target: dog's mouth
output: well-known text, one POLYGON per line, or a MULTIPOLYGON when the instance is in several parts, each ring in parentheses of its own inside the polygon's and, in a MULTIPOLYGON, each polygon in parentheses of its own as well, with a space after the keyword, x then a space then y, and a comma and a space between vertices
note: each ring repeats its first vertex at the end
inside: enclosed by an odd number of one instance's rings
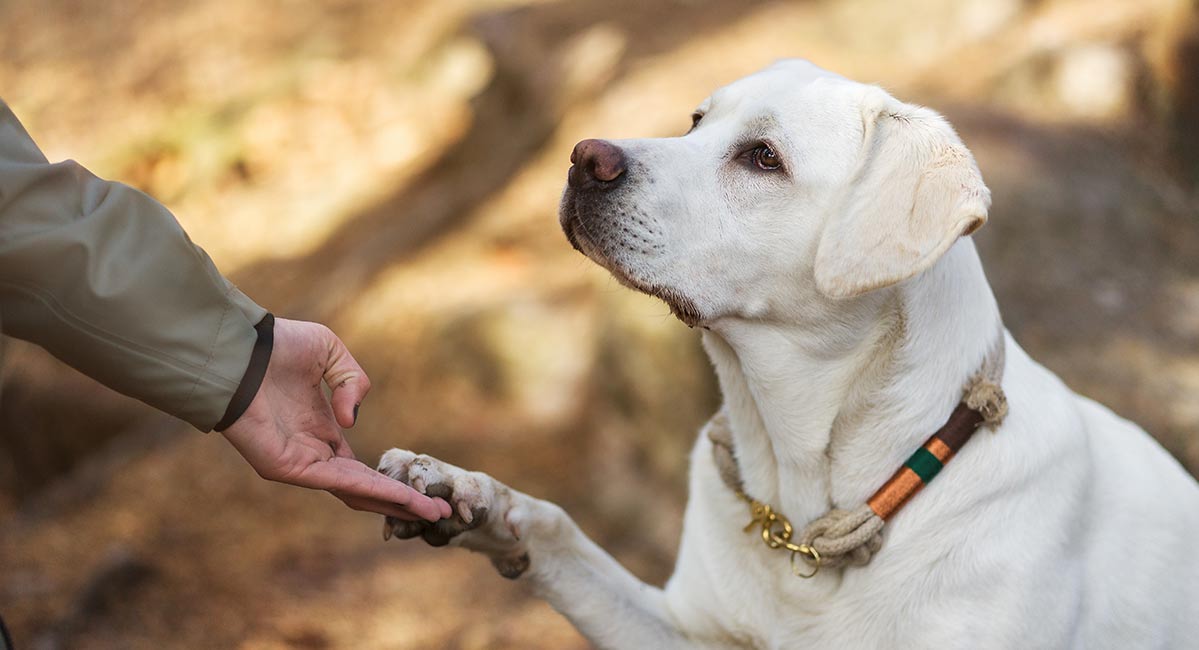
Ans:
POLYGON ((673 288, 641 279, 611 256, 604 252, 605 244, 610 243, 601 232, 598 240, 591 232, 569 190, 563 199, 560 210, 560 224, 572 247, 608 271, 622 284, 632 289, 660 299, 667 304, 673 315, 689 327, 695 327, 702 319, 702 315, 693 300, 673 288))

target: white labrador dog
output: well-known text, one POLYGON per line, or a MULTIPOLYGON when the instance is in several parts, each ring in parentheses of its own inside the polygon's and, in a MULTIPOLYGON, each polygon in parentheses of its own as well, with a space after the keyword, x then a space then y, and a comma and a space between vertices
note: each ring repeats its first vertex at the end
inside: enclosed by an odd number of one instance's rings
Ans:
POLYGON ((1007 354, 1002 380, 1010 412, 996 431, 980 430, 935 480, 886 522, 882 547, 867 565, 822 569, 810 580, 793 576, 787 556, 743 530, 750 512, 718 472, 709 438, 701 434, 691 458, 690 499, 675 573, 663 590, 642 583, 585 536, 560 507, 512 490, 491 477, 398 449, 385 453, 379 470, 452 503, 458 514, 435 525, 389 520, 384 532, 487 553, 503 575, 526 581, 599 648, 1199 648, 1199 490, 1195 481, 1140 428, 1070 390, 1007 336, 969 234, 986 221, 990 197, 971 155, 941 115, 897 100, 877 87, 855 83, 802 61, 785 61, 717 91, 695 111, 693 129, 683 138, 580 142, 561 205, 561 224, 574 246, 628 285, 664 299, 683 322, 702 328, 703 343, 715 366, 744 491, 801 526, 834 508, 852 508, 865 502, 946 419, 962 397, 962 386, 997 343, 1007 354))

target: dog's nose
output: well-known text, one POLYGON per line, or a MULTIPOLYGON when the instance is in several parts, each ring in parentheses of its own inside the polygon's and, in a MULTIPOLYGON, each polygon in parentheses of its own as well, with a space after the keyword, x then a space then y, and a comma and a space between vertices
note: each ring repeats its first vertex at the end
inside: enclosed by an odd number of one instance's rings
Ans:
POLYGON ((619 147, 607 141, 594 139, 587 139, 576 144, 571 155, 572 167, 568 175, 568 182, 572 187, 579 188, 591 182, 609 183, 618 179, 626 170, 624 153, 619 147))

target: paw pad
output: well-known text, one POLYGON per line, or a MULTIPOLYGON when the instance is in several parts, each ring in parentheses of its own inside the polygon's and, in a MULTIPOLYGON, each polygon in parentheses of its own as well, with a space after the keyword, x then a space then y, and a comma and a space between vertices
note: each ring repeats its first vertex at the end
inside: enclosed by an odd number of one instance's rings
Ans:
POLYGON ((492 557, 492 563, 502 577, 509 579, 518 579, 529 567, 531 562, 528 553, 522 553, 521 555, 510 557, 492 557))

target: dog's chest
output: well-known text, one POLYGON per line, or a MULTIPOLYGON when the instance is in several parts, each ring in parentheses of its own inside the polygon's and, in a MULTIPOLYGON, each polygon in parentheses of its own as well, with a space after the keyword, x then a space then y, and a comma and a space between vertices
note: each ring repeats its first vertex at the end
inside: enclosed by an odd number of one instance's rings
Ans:
MULTIPOLYGON (((807 580, 792 575, 789 554, 784 550, 767 548, 757 530, 743 530, 750 517, 744 505, 720 482, 692 486, 684 537, 676 570, 666 591, 681 616, 698 622, 707 620, 721 632, 755 648, 790 648, 802 641, 822 647, 841 647, 847 627, 852 628, 854 638, 878 641, 885 648, 894 631, 888 627, 873 627, 897 615, 885 610, 903 605, 898 595, 889 596, 884 587, 847 584, 841 571, 829 571, 807 580)), ((694 476, 708 475, 710 467, 696 467, 694 476)))

